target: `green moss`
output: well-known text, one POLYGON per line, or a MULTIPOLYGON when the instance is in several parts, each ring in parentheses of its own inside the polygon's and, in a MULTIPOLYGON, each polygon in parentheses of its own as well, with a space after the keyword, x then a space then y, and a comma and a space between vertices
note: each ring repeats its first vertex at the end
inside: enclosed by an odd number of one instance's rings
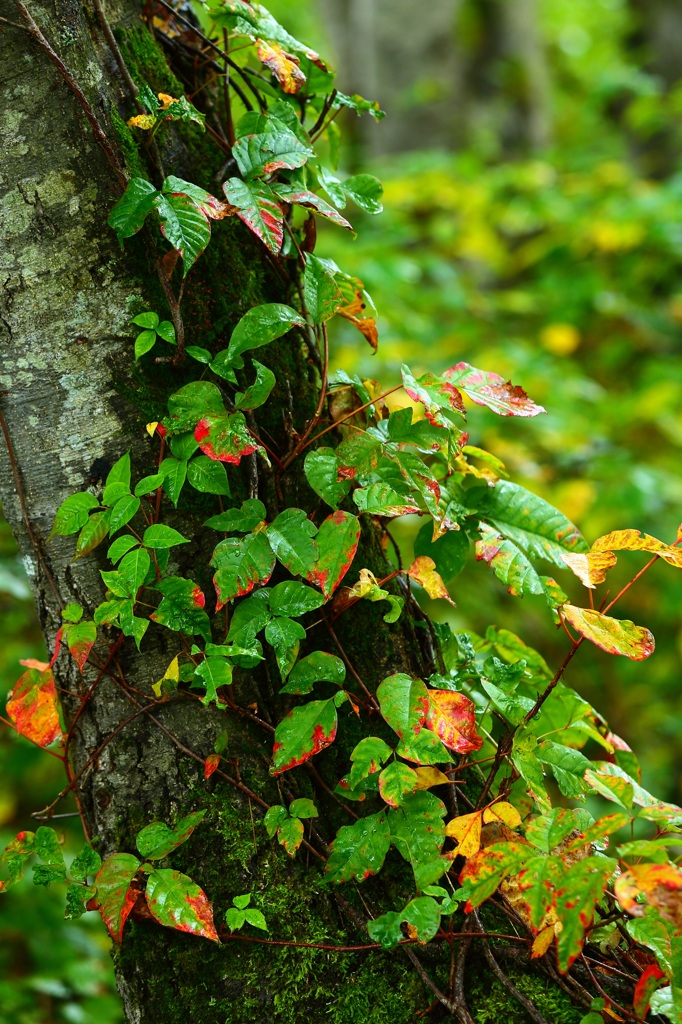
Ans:
POLYGON ((132 131, 114 108, 112 108, 110 116, 115 135, 120 149, 124 157, 126 168, 131 176, 148 179, 148 174, 146 166, 140 155, 136 139, 132 131))
MULTIPOLYGON (((530 1019, 525 1011, 509 994, 499 981, 486 968, 482 970, 478 964, 479 969, 469 972, 470 979, 466 996, 470 1011, 477 1024, 498 1024, 502 1020, 507 1024, 529 1024, 530 1019)), ((534 1003, 540 1013, 551 1024, 579 1024, 584 1012, 573 1004, 565 993, 549 979, 537 974, 518 971, 503 964, 505 972, 519 991, 534 1003)))
POLYGON ((132 78, 139 87, 146 82, 156 93, 163 92, 179 97, 184 93, 182 84, 172 72, 152 33, 145 25, 140 24, 130 27, 117 29, 115 34, 132 78))

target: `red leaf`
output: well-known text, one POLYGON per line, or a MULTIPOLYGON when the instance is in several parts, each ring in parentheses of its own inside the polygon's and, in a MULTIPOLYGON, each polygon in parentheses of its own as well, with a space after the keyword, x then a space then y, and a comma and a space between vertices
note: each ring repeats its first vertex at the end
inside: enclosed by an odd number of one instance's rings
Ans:
POLYGON ((209 779, 212 775, 219 767, 221 758, 219 754, 213 753, 206 758, 204 765, 204 778, 205 780, 209 779))
POLYGON ((202 452, 214 460, 238 465, 243 457, 259 450, 259 446, 247 430, 244 417, 241 413, 229 414, 225 413, 209 414, 200 420, 195 427, 194 436, 202 452))
POLYGON ((219 942, 213 920, 212 906, 204 892, 187 876, 177 871, 169 869, 156 869, 149 874, 145 896, 152 916, 162 925, 219 942))
POLYGON ((544 408, 533 403, 521 386, 512 385, 511 381, 506 381, 497 374, 476 369, 463 361, 443 372, 442 377, 466 393, 471 400, 480 406, 486 406, 499 415, 506 416, 532 417, 545 412, 544 408))
POLYGON ((438 735, 445 746, 458 753, 464 754, 479 750, 483 743, 483 738, 476 732, 475 707, 472 701, 462 693, 445 690, 428 690, 429 710, 425 725, 438 735))
POLYGON ((638 1017, 644 1019, 649 1011, 649 1003, 652 993, 659 987, 658 982, 666 976, 664 974, 657 965, 651 965, 644 970, 635 987, 633 999, 633 1009, 638 1017))
POLYGON ((608 653, 625 656, 636 661, 644 660, 654 652, 655 640, 648 628, 638 626, 629 620, 619 620, 590 609, 585 609, 566 604, 561 607, 561 614, 577 632, 608 653))
POLYGON ((356 554, 360 536, 360 527, 359 518, 343 511, 337 511, 323 521, 316 536, 316 541, 319 552, 319 556, 314 568, 306 578, 321 588, 325 598, 329 598, 334 592, 350 567, 356 554))
POLYGON ((310 702, 300 707, 294 708, 278 725, 275 732, 275 742, 273 748, 273 765, 272 774, 277 775, 301 764, 331 744, 336 737, 337 725, 337 713, 333 699, 310 702))
POLYGON ((61 736, 56 690, 52 671, 50 667, 41 672, 33 667, 23 674, 8 697, 6 708, 8 716, 20 733, 41 747, 46 747, 61 736))

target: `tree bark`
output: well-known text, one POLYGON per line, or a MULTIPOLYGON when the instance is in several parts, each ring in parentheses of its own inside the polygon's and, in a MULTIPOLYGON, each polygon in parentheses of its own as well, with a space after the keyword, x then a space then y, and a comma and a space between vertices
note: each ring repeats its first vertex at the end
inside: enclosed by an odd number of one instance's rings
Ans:
MULTIPOLYGON (((77 600, 89 616, 104 596, 99 570, 107 565, 100 550, 74 563, 72 538, 47 541, 56 508, 73 491, 101 488, 97 460, 112 462, 131 447, 138 477, 154 471, 158 451, 142 427, 163 415, 164 399, 185 381, 187 371, 160 364, 148 376, 132 366, 132 315, 149 308, 168 314, 156 272, 158 253, 150 231, 119 250, 105 218, 122 185, 106 144, 92 133, 94 115, 121 165, 139 159, 123 119, 135 110, 100 22, 78 0, 61 0, 57 14, 45 1, 31 3, 31 14, 81 90, 90 115, 49 55, 24 28, 3 25, 2 91, 5 101, 1 209, 6 242, 0 257, 0 389, 7 444, 0 452, 0 496, 24 557, 48 644, 53 645, 62 604, 77 600)), ((170 822, 201 805, 209 814, 190 841, 173 855, 173 866, 189 874, 209 895, 219 924, 234 896, 250 891, 259 898, 275 940, 350 946, 368 943, 364 922, 390 891, 396 903, 406 895, 397 867, 358 889, 333 892, 323 887, 322 861, 335 829, 351 820, 327 794, 345 772, 354 742, 354 714, 345 704, 342 739, 315 761, 314 771, 276 782, 268 775, 272 722, 282 716, 272 664, 236 679, 233 693, 242 713, 203 709, 195 700, 172 701, 144 710, 145 699, 177 651, 168 631, 150 629, 139 654, 128 640, 115 658, 101 639, 95 648, 102 670, 87 667, 82 678, 71 660, 61 657, 54 666, 67 721, 79 720, 69 752, 85 827, 102 854, 134 850, 135 833, 152 819, 170 822), (324 824, 310 832, 312 850, 292 862, 264 834, 261 805, 312 795, 325 812, 324 824), (228 770, 203 782, 203 762, 220 732, 227 732, 228 770)), ((227 937, 221 946, 131 917, 114 959, 127 1022, 138 1024, 258 1024, 272 1021, 407 1024, 434 999, 433 986, 447 988, 452 969, 448 944, 413 953, 268 946, 227 937)), ((187 342, 223 349, 240 315, 257 302, 290 299, 289 288, 252 236, 230 219, 215 226, 213 240, 189 280, 183 304, 187 342)), ((321 626, 312 643, 348 656, 371 691, 391 671, 431 672, 429 644, 420 644, 409 614, 388 627, 378 605, 353 609, 339 621, 340 648, 321 626)), ((301 432, 316 406, 318 382, 304 339, 292 334, 261 357, 276 370, 279 385, 258 427, 283 451, 292 428, 301 432)), ((145 77, 156 91, 185 92, 130 2, 112 0, 107 13, 132 74, 145 77)), ((277 488, 271 474, 250 464, 231 473, 234 504, 257 492, 272 516, 291 503, 317 515, 317 503, 296 466, 277 488)), ((173 135, 160 153, 168 168, 214 191, 223 155, 190 129, 173 135)), ((206 592, 211 588, 205 544, 194 540, 177 560, 206 592)), ((375 527, 367 524, 357 562, 381 575, 386 565, 375 527)), ((178 512, 164 508, 164 521, 184 531, 207 516, 201 501, 181 501, 178 512)), ((527 1019, 502 989, 495 997, 510 1021, 527 1019)), ((13 2, 2 0, 1 18, 26 25, 13 2)), ((579 1018, 566 999, 562 1021, 579 1018)), ((475 966, 470 984, 479 984, 483 967, 475 966)), ((454 1016, 466 1022, 461 1005, 454 1016)))

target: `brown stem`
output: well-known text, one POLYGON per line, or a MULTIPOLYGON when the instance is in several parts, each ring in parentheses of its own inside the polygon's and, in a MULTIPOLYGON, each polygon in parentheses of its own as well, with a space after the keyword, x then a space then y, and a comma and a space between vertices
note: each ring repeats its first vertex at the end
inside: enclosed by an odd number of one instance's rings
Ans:
POLYGON ((315 412, 302 436, 299 439, 293 451, 285 461, 282 468, 286 470, 304 448, 308 446, 306 442, 310 434, 319 420, 327 398, 327 393, 326 395, 329 363, 329 347, 328 334, 326 324, 322 324, 323 344, 323 367, 320 394, 315 412))

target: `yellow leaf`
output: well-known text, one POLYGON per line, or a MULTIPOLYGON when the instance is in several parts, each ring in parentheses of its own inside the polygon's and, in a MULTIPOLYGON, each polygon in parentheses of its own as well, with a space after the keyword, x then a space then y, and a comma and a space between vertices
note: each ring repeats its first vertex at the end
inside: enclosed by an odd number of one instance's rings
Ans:
POLYGON ((456 840, 459 844, 456 852, 466 858, 474 856, 480 849, 482 818, 482 812, 478 811, 451 820, 445 827, 446 834, 456 840))
POLYGON ((161 698, 166 691, 175 687, 169 686, 164 687, 164 683, 177 684, 180 678, 178 656, 176 656, 169 665, 164 675, 157 683, 153 684, 152 689, 157 698, 161 698))
POLYGON ((267 42, 259 39, 256 41, 258 59, 273 72, 284 92, 291 95, 296 94, 306 82, 306 77, 299 67, 300 62, 297 57, 287 52, 275 42, 267 42))
POLYGON ((581 553, 562 553, 561 558, 581 581, 585 587, 592 589, 598 584, 604 582, 607 570, 616 564, 617 559, 613 551, 593 551, 585 554, 581 553))
POLYGON ((130 118, 126 123, 127 126, 133 128, 133 127, 148 130, 153 128, 156 123, 156 119, 154 115, 144 114, 140 114, 130 118))
POLYGON ((166 110, 172 103, 178 102, 177 98, 165 93, 158 93, 158 98, 161 102, 161 109, 166 110))
POLYGON ((146 424, 146 430, 150 437, 153 437, 157 427, 158 427, 158 421, 154 421, 146 424))
POLYGON ((535 959, 544 955, 551 945, 554 938, 554 927, 550 925, 541 930, 533 941, 531 953, 531 959, 535 959))
POLYGON ((376 578, 370 570, 364 568, 360 570, 359 579, 349 591, 349 597, 356 598, 361 598, 366 596, 373 588, 379 586, 376 578))
POLYGON ((414 768, 418 780, 414 790, 425 790, 437 785, 448 783, 450 781, 447 775, 435 767, 427 766, 414 768))
POLYGON ((507 802, 499 802, 485 809, 483 813, 483 820, 485 823, 497 821, 501 821, 512 828, 518 828, 521 824, 521 816, 514 806, 507 802))
POLYGON ((682 569, 682 550, 670 546, 651 536, 634 529, 615 531, 598 538, 592 546, 592 552, 602 551, 629 550, 635 550, 649 552, 657 555, 670 564, 682 569))
POLYGON ((432 599, 442 598, 455 606, 440 575, 435 569, 435 561, 427 556, 420 556, 406 570, 408 575, 423 587, 426 592, 432 599))

